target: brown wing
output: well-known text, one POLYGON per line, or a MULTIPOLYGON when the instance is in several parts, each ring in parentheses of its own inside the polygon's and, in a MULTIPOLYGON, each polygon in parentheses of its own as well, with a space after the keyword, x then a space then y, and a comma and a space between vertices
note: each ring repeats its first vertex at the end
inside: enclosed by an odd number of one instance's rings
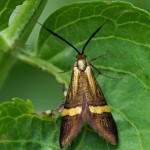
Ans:
POLYGON ((111 113, 104 113, 100 114, 96 113, 91 113, 90 116, 90 121, 93 128, 100 134, 109 142, 114 145, 116 145, 118 142, 118 134, 116 125, 112 116, 111 113))
POLYGON ((66 146, 72 142, 72 141, 76 136, 80 130, 82 125, 81 115, 77 115, 73 116, 64 116, 62 119, 62 121, 60 131, 60 147, 62 148, 66 146))
POLYGON ((89 121, 92 127, 100 134, 109 142, 114 145, 118 143, 118 133, 116 125, 112 115, 110 112, 109 106, 108 106, 103 94, 97 81, 96 80, 90 67, 89 67, 87 71, 88 72, 87 75, 90 89, 92 98, 88 99, 87 100, 88 105, 89 109, 89 121))
POLYGON ((81 116, 82 110, 82 100, 83 98, 81 97, 80 90, 79 90, 81 85, 79 79, 80 81, 80 76, 82 76, 76 67, 75 69, 74 67, 74 73, 73 71, 72 77, 68 91, 66 98, 65 104, 64 105, 64 109, 62 113, 62 119, 60 131, 60 137, 59 141, 60 143, 60 147, 62 148, 66 146, 70 143, 72 142, 72 141, 76 136, 80 130, 82 126, 82 114, 81 116))

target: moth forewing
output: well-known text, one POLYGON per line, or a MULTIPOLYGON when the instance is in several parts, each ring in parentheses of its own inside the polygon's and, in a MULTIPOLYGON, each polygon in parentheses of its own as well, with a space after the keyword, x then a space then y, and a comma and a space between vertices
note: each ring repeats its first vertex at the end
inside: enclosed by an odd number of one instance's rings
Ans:
POLYGON ((60 138, 59 143, 60 141, 60 147, 62 148, 68 145, 76 136, 80 130, 82 126, 83 121, 82 118, 82 100, 78 94, 79 88, 80 85, 78 85, 80 77, 80 72, 77 67, 77 63, 74 63, 74 69, 72 73, 71 81, 69 87, 64 106, 64 110, 62 112, 62 121, 60 131, 60 138))
POLYGON ((93 92, 93 100, 92 102, 87 100, 89 111, 90 111, 89 116, 89 121, 92 127, 109 142, 114 145, 118 143, 118 133, 116 125, 112 115, 110 112, 110 110, 109 106, 108 106, 101 89, 96 79, 95 78, 91 69, 91 67, 89 67, 88 71, 87 71, 90 88, 93 92))

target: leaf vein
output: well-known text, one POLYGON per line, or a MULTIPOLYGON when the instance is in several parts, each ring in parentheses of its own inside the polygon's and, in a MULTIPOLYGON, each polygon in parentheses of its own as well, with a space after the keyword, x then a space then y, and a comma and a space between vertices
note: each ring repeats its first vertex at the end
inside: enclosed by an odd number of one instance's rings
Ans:
POLYGON ((141 139, 140 131, 139 130, 135 124, 123 113, 118 109, 112 106, 111 107, 112 109, 122 116, 123 116, 126 121, 130 123, 132 127, 136 130, 139 142, 141 150, 144 150, 143 147, 141 139))

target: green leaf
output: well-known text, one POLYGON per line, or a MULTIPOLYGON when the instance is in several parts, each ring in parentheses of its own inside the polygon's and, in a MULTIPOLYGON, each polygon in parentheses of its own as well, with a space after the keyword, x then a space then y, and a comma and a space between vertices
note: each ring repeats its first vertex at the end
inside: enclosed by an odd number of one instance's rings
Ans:
POLYGON ((12 23, 6 31, 4 35, 4 39, 6 39, 9 46, 10 45, 11 47, 15 45, 16 46, 21 45, 21 46, 25 44, 29 36, 32 31, 35 24, 44 8, 47 1, 48 0, 43 1, 43 0, 32 0, 28 1, 25 1, 21 7, 19 11, 14 19, 12 23))
POLYGON ((33 106, 31 102, 32 101, 27 100, 26 102, 19 98, 13 98, 13 102, 5 102, 1 104, 0 105, 0 119, 2 119, 6 117, 11 117, 16 118, 20 116, 25 114, 29 114, 33 113, 33 106))
POLYGON ((44 150, 52 148, 55 149, 59 149, 58 146, 58 141, 57 141, 55 136, 53 135, 58 135, 57 124, 58 121, 59 125, 60 123, 59 119, 57 122, 56 121, 56 117, 50 120, 48 118, 47 120, 37 115, 33 115, 33 107, 31 101, 23 101, 23 100, 19 98, 15 98, 14 97, 13 102, 5 102, 1 104, 0 105, 0 149, 3 150, 9 150, 7 149, 16 150, 35 150, 37 149, 44 150), (54 144, 57 143, 57 145, 54 144))
MULTIPOLYGON (((15 63, 16 61, 16 59, 13 54, 12 56, 12 51, 15 51, 17 46, 18 47, 24 49, 24 45, 26 42, 33 29, 36 22, 44 8, 47 1, 47 0, 32 0, 28 1, 25 1, 21 7, 19 11, 10 25, 6 30, 1 33, 0 38, 0 87, 2 86, 9 72, 15 63)), ((6 21, 4 18, 7 17, 7 21, 8 21, 8 17, 11 15, 7 15, 6 16, 2 13, 5 12, 6 11, 10 14, 11 11, 12 13, 12 8, 18 4, 20 4, 19 1, 14 1, 13 5, 9 4, 13 2, 8 1, 4 1, 8 3, 6 3, 2 2, 0 6, 1 10, 1 14, 5 17, 1 19, 4 21, 6 21), (9 6, 11 5, 11 9, 9 6), (8 9, 8 10, 6 9, 7 7, 8 9)), ((5 26, 6 22, 4 22, 4 24, 2 27, 2 28, 5 26)))
MULTIPOLYGON (((86 2, 66 6, 56 11, 48 18, 43 25, 51 29, 68 40, 76 47, 80 50, 89 37, 104 21, 108 19, 110 20, 93 39, 87 47, 85 51, 88 60, 104 54, 108 49, 108 53, 105 57, 92 62, 92 64, 101 70, 104 74, 115 77, 120 77, 120 79, 112 79, 102 75, 97 78, 108 103, 110 106, 118 128, 119 136, 119 143, 117 146, 113 146, 107 143, 92 130, 88 127, 85 127, 72 144, 66 149, 93 149, 93 144, 95 150, 101 149, 122 150, 126 149, 131 150, 135 149, 138 150, 144 150, 149 149, 149 142, 150 106, 149 100, 150 94, 150 19, 150 15, 146 12, 135 7, 128 3, 118 2, 86 2)), ((36 53, 30 55, 18 54, 18 58, 34 65, 41 67, 42 69, 54 74, 59 81, 68 85, 71 73, 60 73, 60 71, 65 71, 69 66, 73 64, 76 59, 76 52, 65 43, 56 37, 55 37, 42 28, 37 44, 37 49, 36 53)))
POLYGON ((0 21, 1 19, 0 24, 0 31, 6 28, 7 26, 8 28, 8 23, 10 16, 17 5, 18 5, 22 4, 24 0, 14 0, 12 4, 12 1, 10 0, 2 0, 0 3, 0 21))
MULTIPOLYGON (((108 19, 110 20, 92 40, 86 48, 85 52, 88 60, 101 55, 108 51, 108 53, 104 58, 91 62, 95 66, 101 70, 105 74, 114 77, 120 77, 120 79, 112 79, 102 75, 97 78, 99 83, 110 106, 118 127, 119 137, 119 144, 116 146, 112 146, 103 140, 89 128, 84 128, 82 131, 68 149, 94 149, 106 149, 116 149, 121 150, 125 149, 132 150, 134 149, 139 150, 149 149, 149 141, 148 141, 150 134, 149 130, 150 118, 149 120, 150 112, 150 105, 149 101, 150 93, 150 37, 150 14, 133 6, 129 3, 117 2, 86 2, 66 6, 56 11, 48 18, 43 25, 54 31, 69 41, 80 50, 89 37, 104 21, 108 19)), ((65 43, 56 37, 55 37, 42 28, 37 44, 37 50, 35 55, 29 57, 22 54, 17 57, 23 60, 38 66, 54 74, 60 82, 68 84, 71 73, 61 73, 58 71, 65 71, 69 66, 73 64, 75 60, 76 52, 65 43)))

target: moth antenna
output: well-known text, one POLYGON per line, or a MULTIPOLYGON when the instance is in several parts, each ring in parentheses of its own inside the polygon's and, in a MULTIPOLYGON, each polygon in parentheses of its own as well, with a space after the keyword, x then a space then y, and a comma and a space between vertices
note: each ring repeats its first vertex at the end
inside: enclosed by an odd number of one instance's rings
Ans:
POLYGON ((82 50, 81 54, 84 54, 84 51, 86 47, 94 36, 96 35, 96 33, 100 31, 100 29, 110 20, 107 19, 102 25, 95 30, 86 42, 83 47, 82 50))
POLYGON ((38 22, 37 23, 43 27, 45 29, 52 34, 66 43, 70 46, 71 46, 79 55, 80 53, 76 47, 75 47, 68 41, 61 36, 51 30, 45 26, 38 22))

